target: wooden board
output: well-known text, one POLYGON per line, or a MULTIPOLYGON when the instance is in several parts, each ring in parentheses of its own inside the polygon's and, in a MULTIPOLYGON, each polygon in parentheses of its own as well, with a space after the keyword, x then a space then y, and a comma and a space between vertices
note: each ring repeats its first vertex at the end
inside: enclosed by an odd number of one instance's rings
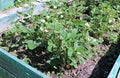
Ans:
POLYGON ((0 10, 4 10, 14 5, 14 0, 0 0, 0 10))
POLYGON ((120 78, 120 69, 119 71, 116 78, 120 78))
POLYGON ((1 67, 0 68, 0 78, 17 78, 15 76, 10 73, 6 70, 1 67))
POLYGON ((116 77, 120 78, 118 72, 119 74, 120 62, 120 55, 119 55, 114 65, 107 78, 118 78, 116 77))
MULTIPOLYGON (((32 67, 25 63, 21 60, 20 60, 14 56, 5 51, 6 50, 0 49, 0 67, 4 68, 4 69, 10 73, 17 78, 49 78, 49 77, 45 75, 41 72, 32 67)), ((5 78, 10 78, 8 77, 7 77, 5 78)))
MULTIPOLYGON (((19 17, 17 13, 20 12, 26 13, 32 10, 30 9, 33 9, 33 15, 39 15, 41 11, 46 10, 48 10, 47 7, 43 7, 43 3, 41 2, 37 2, 33 4, 35 6, 33 7, 32 8, 30 4, 28 8, 27 6, 27 8, 23 6, 21 7, 16 7, 3 11, 0 12, 0 27, 3 27, 7 25, 7 26, 11 27, 12 26, 11 23, 17 20, 19 17)), ((0 30, 0 32, 1 32, 1 31, 0 30)))

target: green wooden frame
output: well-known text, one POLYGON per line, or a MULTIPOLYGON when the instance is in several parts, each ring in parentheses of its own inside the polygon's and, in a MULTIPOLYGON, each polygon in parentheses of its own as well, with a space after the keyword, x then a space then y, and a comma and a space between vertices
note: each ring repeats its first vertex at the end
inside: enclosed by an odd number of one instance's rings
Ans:
POLYGON ((0 0, 0 10, 4 10, 12 6, 14 6, 14 0, 0 0))
MULTIPOLYGON (((16 78, 50 78, 41 72, 37 70, 29 65, 25 63, 21 60, 14 56, 10 54, 6 51, 2 49, 0 49, 0 72, 2 68, 3 69, 10 73, 11 74, 16 78)), ((7 77, 5 78, 11 78, 11 77, 5 74, 7 77)))
POLYGON ((114 65, 107 78, 117 78, 117 76, 120 66, 120 55, 119 55, 114 65))

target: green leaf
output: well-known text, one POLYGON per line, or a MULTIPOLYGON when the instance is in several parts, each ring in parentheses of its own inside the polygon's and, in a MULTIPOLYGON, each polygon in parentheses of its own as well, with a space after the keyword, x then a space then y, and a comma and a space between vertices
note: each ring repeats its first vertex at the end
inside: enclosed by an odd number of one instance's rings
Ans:
POLYGON ((52 51, 52 49, 56 48, 56 46, 51 39, 48 41, 48 51, 52 51))
POLYGON ((48 48, 48 52, 49 50, 51 53, 52 49, 52 46, 48 46, 47 50, 48 48))
POLYGON ((70 59, 72 62, 71 61, 70 65, 75 67, 76 69, 77 67, 77 62, 75 58, 70 58, 70 59))
POLYGON ((73 55, 74 51, 70 46, 68 49, 68 57, 71 57, 73 55))
POLYGON ((18 44, 13 44, 12 43, 11 48, 18 47, 20 45, 18 44))
POLYGON ((81 54, 81 55, 86 56, 86 53, 83 47, 81 46, 80 46, 76 48, 76 51, 81 54))
POLYGON ((29 64, 30 60, 29 58, 24 58, 23 61, 28 64, 29 64))
POLYGON ((85 60, 82 56, 78 55, 77 56, 80 64, 84 63, 85 60))
POLYGON ((21 31, 25 33, 29 33, 30 32, 29 28, 28 28, 24 26, 21 26, 19 27, 21 31))
POLYGON ((32 50, 39 46, 41 44, 39 43, 35 43, 37 42, 32 40, 28 40, 24 42, 27 43, 28 48, 32 50))

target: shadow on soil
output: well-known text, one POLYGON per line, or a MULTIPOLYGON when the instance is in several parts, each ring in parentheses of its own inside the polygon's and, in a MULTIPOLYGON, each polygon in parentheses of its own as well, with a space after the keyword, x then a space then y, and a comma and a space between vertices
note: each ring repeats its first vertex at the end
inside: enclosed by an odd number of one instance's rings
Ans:
POLYGON ((91 76, 88 78, 107 78, 108 75, 111 70, 111 69, 113 66, 120 52, 120 39, 117 44, 111 44, 110 48, 109 49, 104 56, 100 59, 92 72, 91 76))

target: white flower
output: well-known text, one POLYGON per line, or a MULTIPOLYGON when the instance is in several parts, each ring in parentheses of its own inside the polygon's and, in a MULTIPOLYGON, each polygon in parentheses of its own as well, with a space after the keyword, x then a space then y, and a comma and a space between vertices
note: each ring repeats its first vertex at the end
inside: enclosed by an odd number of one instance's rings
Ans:
POLYGON ((87 23, 86 22, 85 26, 89 27, 91 26, 87 23))
POLYGON ((30 6, 27 4, 25 4, 24 7, 26 7, 26 8, 30 6))
POLYGON ((109 23, 115 22, 115 19, 109 19, 109 23))
POLYGON ((56 7, 58 6, 53 6, 54 9, 58 8, 56 7))
POLYGON ((42 0, 37 0, 39 2, 42 0))
POLYGON ((48 30, 45 30, 45 32, 48 32, 48 30))
POLYGON ((65 16, 61 15, 60 14, 60 18, 63 18, 65 16))
POLYGON ((43 23, 45 23, 45 20, 43 19, 40 21, 43 23))
POLYGON ((115 28, 113 27, 115 26, 111 25, 112 28, 115 28))
POLYGON ((93 40, 95 43, 97 41, 94 37, 93 40))
POLYGON ((96 42, 98 40, 92 37, 87 37, 87 40, 90 41, 96 42))
POLYGON ((43 31, 45 29, 42 27, 40 27, 40 30, 43 31))
POLYGON ((109 20, 109 23, 112 23, 112 20, 109 20))
POLYGON ((92 40, 88 37, 88 39, 87 37, 88 41, 92 40))
POLYGON ((62 12, 57 12, 57 14, 62 14, 62 12))
POLYGON ((79 52, 76 53, 79 55, 81 55, 81 53, 79 52))
POLYGON ((50 17, 51 16, 47 16, 45 17, 49 19, 50 17))
POLYGON ((116 11, 119 13, 120 13, 120 11, 116 11))

